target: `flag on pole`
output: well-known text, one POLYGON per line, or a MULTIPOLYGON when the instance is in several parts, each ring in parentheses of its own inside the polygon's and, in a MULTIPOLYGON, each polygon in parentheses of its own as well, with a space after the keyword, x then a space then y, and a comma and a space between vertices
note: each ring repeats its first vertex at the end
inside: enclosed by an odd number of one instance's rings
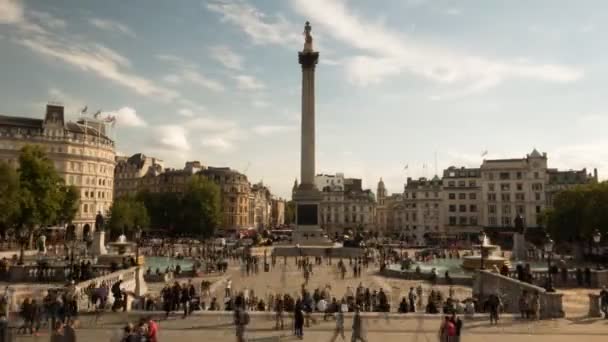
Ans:
POLYGON ((482 152, 481 157, 483 157, 487 155, 488 153, 488 151, 486 150, 482 152))
POLYGON ((80 113, 82 115, 86 114, 87 110, 88 110, 88 106, 86 104, 82 109, 80 113))
POLYGON ((99 110, 92 116, 96 119, 98 119, 98 118, 101 114, 101 110, 99 110))

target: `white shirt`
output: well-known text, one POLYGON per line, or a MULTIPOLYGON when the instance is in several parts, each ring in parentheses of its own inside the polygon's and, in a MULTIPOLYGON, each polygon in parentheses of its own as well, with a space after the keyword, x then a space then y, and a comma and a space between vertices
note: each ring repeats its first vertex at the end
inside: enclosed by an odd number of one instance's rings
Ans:
POLYGON ((327 308, 327 303, 325 299, 321 299, 317 304, 317 308, 319 312, 325 312, 327 308))

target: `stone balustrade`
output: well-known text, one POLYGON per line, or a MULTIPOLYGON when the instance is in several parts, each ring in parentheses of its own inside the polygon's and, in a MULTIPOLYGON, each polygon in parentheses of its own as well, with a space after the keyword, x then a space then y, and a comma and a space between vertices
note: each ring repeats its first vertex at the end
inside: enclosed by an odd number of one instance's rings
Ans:
MULTIPOLYGON (((577 277, 576 269, 570 269, 564 274, 561 269, 556 273, 554 273, 552 278, 554 287, 580 287, 577 277)), ((599 270, 591 269, 591 288, 600 288, 603 286, 608 285, 608 270, 599 270)), ((547 270, 533 270, 531 271, 532 283, 536 285, 543 286, 545 285, 548 274, 547 270)), ((509 271, 509 278, 517 279, 518 275, 516 270, 509 271)), ((583 278, 582 285, 586 287, 587 285, 584 279, 584 272, 581 278, 583 278)))
POLYGON ((540 297, 541 314, 541 318, 560 318, 565 316, 562 304, 562 294, 553 292, 547 292, 544 288, 531 284, 484 270, 479 270, 475 277, 473 289, 473 294, 483 301, 491 294, 496 294, 501 297, 504 311, 508 313, 519 313, 519 299, 524 290, 531 294, 538 293, 540 297))
MULTIPOLYGON (((81 310, 92 309, 92 304, 90 301, 91 290, 100 287, 105 284, 110 289, 112 285, 121 280, 122 280, 121 288, 127 292, 136 292, 138 273, 142 271, 137 267, 130 267, 132 268, 117 271, 76 284, 75 292, 78 298, 78 305, 81 310)), ((113 296, 109 293, 108 301, 110 304, 114 302, 113 296)))

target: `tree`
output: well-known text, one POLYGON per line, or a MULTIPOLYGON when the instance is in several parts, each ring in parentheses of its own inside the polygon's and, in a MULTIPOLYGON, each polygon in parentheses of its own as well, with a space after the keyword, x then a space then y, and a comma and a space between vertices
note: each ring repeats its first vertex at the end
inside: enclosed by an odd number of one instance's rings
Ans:
POLYGON ((0 194, 2 194, 0 197, 0 231, 4 232, 7 229, 14 226, 19 216, 20 209, 19 196, 19 176, 15 169, 6 163, 0 161, 0 194))
POLYGON ((115 200, 110 210, 110 217, 107 226, 109 230, 111 238, 115 238, 121 234, 130 235, 132 236, 137 228, 146 229, 148 227, 150 220, 144 203, 131 197, 125 197, 115 200))
POLYGON ((605 237, 608 232, 608 182, 585 185, 562 191, 556 194, 553 203, 553 208, 543 213, 543 220, 552 236, 557 241, 561 241, 581 243, 590 242, 593 233, 597 228, 605 237))
POLYGON ((165 193, 153 193, 146 191, 142 191, 136 197, 136 199, 144 203, 150 218, 150 227, 154 229, 167 229, 171 230, 177 224, 179 217, 181 203, 178 194, 169 192, 165 193))
POLYGON ((286 224, 290 224, 295 223, 296 213, 296 205, 294 201, 288 201, 285 206, 285 212, 284 216, 285 222, 286 224))
POLYGON ((32 145, 27 145, 22 148, 19 160, 19 203, 20 209, 17 224, 20 229, 26 229, 29 236, 31 246, 34 231, 40 227, 56 223, 61 210, 62 200, 63 195, 61 189, 64 183, 62 178, 57 174, 52 161, 48 159, 41 147, 32 145))
POLYGON ((202 176, 196 175, 191 179, 181 200, 180 223, 177 227, 177 232, 193 236, 210 237, 213 235, 215 228, 221 223, 220 200, 221 196, 219 186, 202 176))
POLYGON ((58 222, 65 224, 70 224, 75 217, 77 213, 79 208, 80 196, 80 192, 76 186, 70 185, 68 186, 62 185, 60 189, 61 198, 61 202, 60 209, 58 216, 58 222))

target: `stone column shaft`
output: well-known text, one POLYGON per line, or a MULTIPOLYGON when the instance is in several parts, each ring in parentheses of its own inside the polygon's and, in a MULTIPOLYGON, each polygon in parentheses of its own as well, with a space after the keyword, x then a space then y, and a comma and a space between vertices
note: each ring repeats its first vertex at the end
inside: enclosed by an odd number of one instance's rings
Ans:
POLYGON ((302 106, 301 129, 301 184, 305 186, 310 186, 314 185, 315 167, 315 72, 314 66, 302 67, 302 106))

